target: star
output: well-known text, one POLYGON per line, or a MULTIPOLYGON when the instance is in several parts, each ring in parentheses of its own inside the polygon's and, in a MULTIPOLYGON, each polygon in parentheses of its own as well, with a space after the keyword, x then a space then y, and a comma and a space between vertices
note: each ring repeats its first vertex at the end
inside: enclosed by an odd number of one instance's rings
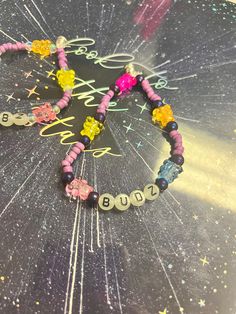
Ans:
POLYGON ((14 92, 10 95, 4 95, 7 97, 7 101, 8 103, 10 99, 12 99, 17 100, 13 97, 14 93, 14 92))
POLYGON ((167 309, 165 307, 164 311, 159 311, 159 314, 167 314, 167 309))
POLYGON ((147 111, 149 110, 146 105, 146 102, 143 106, 139 105, 136 105, 141 108, 141 110, 140 114, 142 114, 144 110, 148 110, 147 111))
POLYGON ((199 307, 204 307, 205 305, 205 300, 199 299, 201 300, 197 303, 201 306, 199 307))
POLYGON ((198 216, 194 214, 193 217, 194 220, 198 220, 198 216))
POLYGON ((55 76, 54 71, 54 69, 50 70, 52 71, 46 71, 47 75, 48 73, 47 77, 54 76, 55 76))
POLYGON ((140 143, 143 143, 141 141, 138 143, 136 143, 137 147, 138 148, 144 146, 140 143))
POLYGON ((131 124, 130 122, 129 126, 122 125, 127 129, 126 132, 127 134, 130 130, 134 131, 135 130, 131 128, 131 124))
POLYGON ((31 73, 32 75, 32 71, 28 72, 24 72, 24 76, 27 77, 25 78, 32 77, 31 73))
POLYGON ((202 263, 204 267, 206 263, 208 266, 209 263, 206 257, 206 255, 204 258, 200 258, 201 263, 202 261, 202 263))
POLYGON ((38 86, 35 86, 31 89, 27 89, 25 88, 29 93, 27 97, 29 98, 30 96, 34 94, 39 95, 39 93, 35 92, 35 91, 37 87, 38 86))

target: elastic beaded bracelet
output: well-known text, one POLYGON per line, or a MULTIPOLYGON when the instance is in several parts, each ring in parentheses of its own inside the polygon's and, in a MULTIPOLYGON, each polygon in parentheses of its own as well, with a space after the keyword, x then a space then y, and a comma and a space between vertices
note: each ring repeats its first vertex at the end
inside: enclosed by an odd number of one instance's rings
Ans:
POLYGON ((9 112, 0 112, 0 124, 4 126, 19 125, 32 125, 35 123, 49 122, 56 119, 56 115, 60 113, 61 110, 68 106, 72 94, 72 90, 74 86, 75 74, 74 70, 70 70, 68 67, 68 63, 66 55, 64 48, 64 44, 66 40, 63 36, 59 36, 55 45, 49 40, 35 40, 31 43, 22 43, 18 42, 14 44, 10 43, 6 43, 0 46, 0 56, 4 53, 8 51, 16 52, 17 51, 27 51, 39 54, 43 57, 46 57, 56 52, 58 60, 58 63, 60 70, 57 71, 56 76, 59 84, 64 92, 62 98, 58 101, 53 106, 47 102, 40 106, 33 109, 31 113, 27 114, 23 113, 17 113, 13 114, 9 112))
POLYGON ((62 180, 65 185, 66 195, 75 199, 86 200, 89 206, 94 207, 98 205, 103 211, 111 210, 114 206, 121 211, 127 210, 131 205, 136 206, 140 206, 144 204, 146 200, 153 200, 158 199, 159 193, 167 189, 168 185, 176 179, 178 175, 183 171, 182 166, 184 162, 183 154, 184 150, 182 143, 182 138, 180 134, 177 130, 178 126, 174 119, 172 110, 170 105, 162 102, 161 97, 154 92, 147 79, 134 70, 133 64, 126 65, 126 73, 117 79, 114 85, 110 86, 110 89, 102 99, 100 104, 94 117, 87 117, 81 132, 82 139, 74 145, 69 153, 62 162, 63 172, 62 180), (152 120, 154 124, 159 124, 160 128, 168 135, 171 146, 171 157, 165 160, 158 173, 155 183, 150 183, 145 186, 143 191, 139 190, 132 191, 129 196, 125 194, 119 194, 114 198, 111 194, 107 193, 100 195, 90 186, 87 181, 81 178, 74 178, 72 166, 73 162, 77 159, 78 155, 86 149, 97 134, 98 135, 104 127, 105 118, 106 112, 109 106, 109 102, 112 98, 132 89, 135 85, 141 87, 146 94, 150 101, 151 107, 152 120))

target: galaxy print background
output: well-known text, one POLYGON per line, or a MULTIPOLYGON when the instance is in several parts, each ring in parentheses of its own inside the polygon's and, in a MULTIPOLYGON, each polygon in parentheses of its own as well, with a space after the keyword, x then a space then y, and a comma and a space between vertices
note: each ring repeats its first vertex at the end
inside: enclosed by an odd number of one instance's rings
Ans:
MULTIPOLYGON (((0 312, 4 314, 56 313, 103 314, 107 313, 148 314, 236 314, 236 193, 236 150, 235 55, 236 5, 231 1, 155 0, 133 1, 90 1, 77 0, 65 1, 13 0, 0 3, 0 43, 49 38, 54 41, 60 35, 85 43, 88 37, 95 42, 86 48, 74 47, 68 55, 69 64, 76 72, 78 86, 74 91, 73 100, 67 109, 61 112, 60 119, 67 119, 67 125, 61 123, 45 130, 45 126, 0 128, 0 237, 1 241, 0 268, 0 312), (93 114, 102 94, 122 71, 122 67, 131 57, 156 86, 159 94, 171 104, 184 141, 185 159, 184 171, 159 199, 140 208, 132 208, 120 214, 113 211, 104 213, 65 198, 61 181, 60 162, 76 140, 86 115, 93 114), (95 62, 106 56, 113 56, 112 62, 95 62), (122 61, 117 69, 113 57, 116 53, 122 61), (88 103, 85 96, 90 91, 93 97, 88 103)), ((110 106, 105 131, 96 139, 91 147, 75 164, 75 171, 96 187, 99 193, 109 192, 114 195, 130 192, 154 180, 160 166, 169 155, 169 145, 158 128, 152 124, 147 100, 137 90, 110 106), (110 148, 104 154, 104 147, 110 148)), ((45 101, 55 102, 62 94, 54 78, 57 67, 55 56, 41 60, 37 56, 21 53, 2 55, 1 60, 0 99, 1 111, 18 111, 29 112, 31 108, 45 101)))

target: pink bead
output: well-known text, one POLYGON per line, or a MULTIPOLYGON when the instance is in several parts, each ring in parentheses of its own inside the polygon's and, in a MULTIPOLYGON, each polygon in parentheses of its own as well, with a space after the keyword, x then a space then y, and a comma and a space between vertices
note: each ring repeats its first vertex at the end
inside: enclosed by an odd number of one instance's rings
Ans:
POLYGON ((179 134, 177 130, 174 130, 170 132, 169 135, 171 137, 173 137, 177 135, 178 134, 179 134))
POLYGON ((69 90, 64 92, 64 96, 65 96, 69 98, 71 98, 72 92, 73 91, 69 90))
POLYGON ((85 147, 83 143, 79 142, 78 142, 74 145, 77 147, 82 151, 86 148, 85 147))
POLYGON ((71 163, 67 160, 64 160, 61 162, 62 166, 69 166, 70 164, 71 163))
POLYGON ((133 86, 135 86, 137 83, 137 79, 129 74, 130 73, 126 73, 124 74, 116 80, 115 84, 118 86, 121 92, 128 90, 131 90, 133 86))
POLYGON ((70 162, 71 165, 74 161, 74 160, 71 156, 67 155, 65 159, 66 160, 70 162))
POLYGON ((98 113, 103 113, 105 115, 106 114, 106 110, 104 109, 99 108, 95 111, 98 113))
POLYGON ((109 95, 105 95, 105 97, 104 95, 101 101, 102 102, 106 102, 107 104, 110 100, 110 96, 109 95))
POLYGON ((149 80, 144 79, 141 84, 141 85, 143 89, 144 90, 146 90, 149 86, 150 88, 150 85, 148 81, 149 80))
POLYGON ((159 95, 155 94, 151 97, 150 98, 151 101, 161 100, 161 97, 159 95))
POLYGON ((153 90, 151 92, 150 90, 147 94, 147 96, 150 100, 151 98, 154 94, 155 94, 153 90))
POLYGON ((72 149, 72 151, 76 153, 78 156, 81 152, 81 149, 75 146, 73 146, 72 149))
POLYGON ((63 172, 73 172, 73 168, 70 166, 66 166, 63 168, 63 172))
POLYGON ((70 151, 69 154, 69 156, 73 158, 75 160, 77 158, 77 154, 73 151, 70 151))
POLYGON ((110 97, 111 99, 114 95, 114 91, 110 90, 107 92, 107 95, 111 96, 110 97))

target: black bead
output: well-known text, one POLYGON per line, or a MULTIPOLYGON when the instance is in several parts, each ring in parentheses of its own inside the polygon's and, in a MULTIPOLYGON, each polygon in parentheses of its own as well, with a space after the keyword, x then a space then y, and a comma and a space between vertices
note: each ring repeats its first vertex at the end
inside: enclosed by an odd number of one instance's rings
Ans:
POLYGON ((141 85, 142 81, 144 80, 144 76, 142 75, 137 75, 136 77, 137 83, 137 85, 141 85))
POLYGON ((111 86, 110 84, 110 89, 115 93, 113 94, 118 95, 120 92, 120 90, 118 86, 114 84, 112 84, 111 86))
POLYGON ((99 198, 99 194, 96 192, 90 192, 87 199, 87 202, 90 207, 95 207, 98 203, 99 198))
POLYGON ((99 113, 99 112, 95 114, 95 120, 100 121, 98 122, 104 123, 105 119, 105 115, 103 113, 99 113))
POLYGON ((159 187, 160 191, 161 192, 167 189, 168 187, 168 183, 166 179, 162 178, 157 178, 155 183, 157 183, 155 184, 159 187))
POLYGON ((181 155, 175 154, 177 155, 171 155, 173 156, 169 159, 172 161, 176 164, 181 166, 182 164, 183 166, 184 161, 184 157, 181 155))
POLYGON ((90 142, 90 140, 88 136, 84 135, 85 136, 82 136, 81 140, 80 140, 83 145, 84 143, 85 147, 89 146, 90 142))
POLYGON ((66 184, 67 184, 73 181, 74 180, 74 176, 72 172, 65 172, 64 174, 63 172, 62 179, 63 183, 66 184))
POLYGON ((178 129, 178 125, 175 121, 171 121, 169 122, 168 122, 165 128, 166 131, 169 132, 174 131, 172 130, 177 130, 178 129))
POLYGON ((152 101, 151 104, 151 114, 153 110, 162 106, 163 106, 163 102, 160 100, 155 100, 157 101, 152 101))

